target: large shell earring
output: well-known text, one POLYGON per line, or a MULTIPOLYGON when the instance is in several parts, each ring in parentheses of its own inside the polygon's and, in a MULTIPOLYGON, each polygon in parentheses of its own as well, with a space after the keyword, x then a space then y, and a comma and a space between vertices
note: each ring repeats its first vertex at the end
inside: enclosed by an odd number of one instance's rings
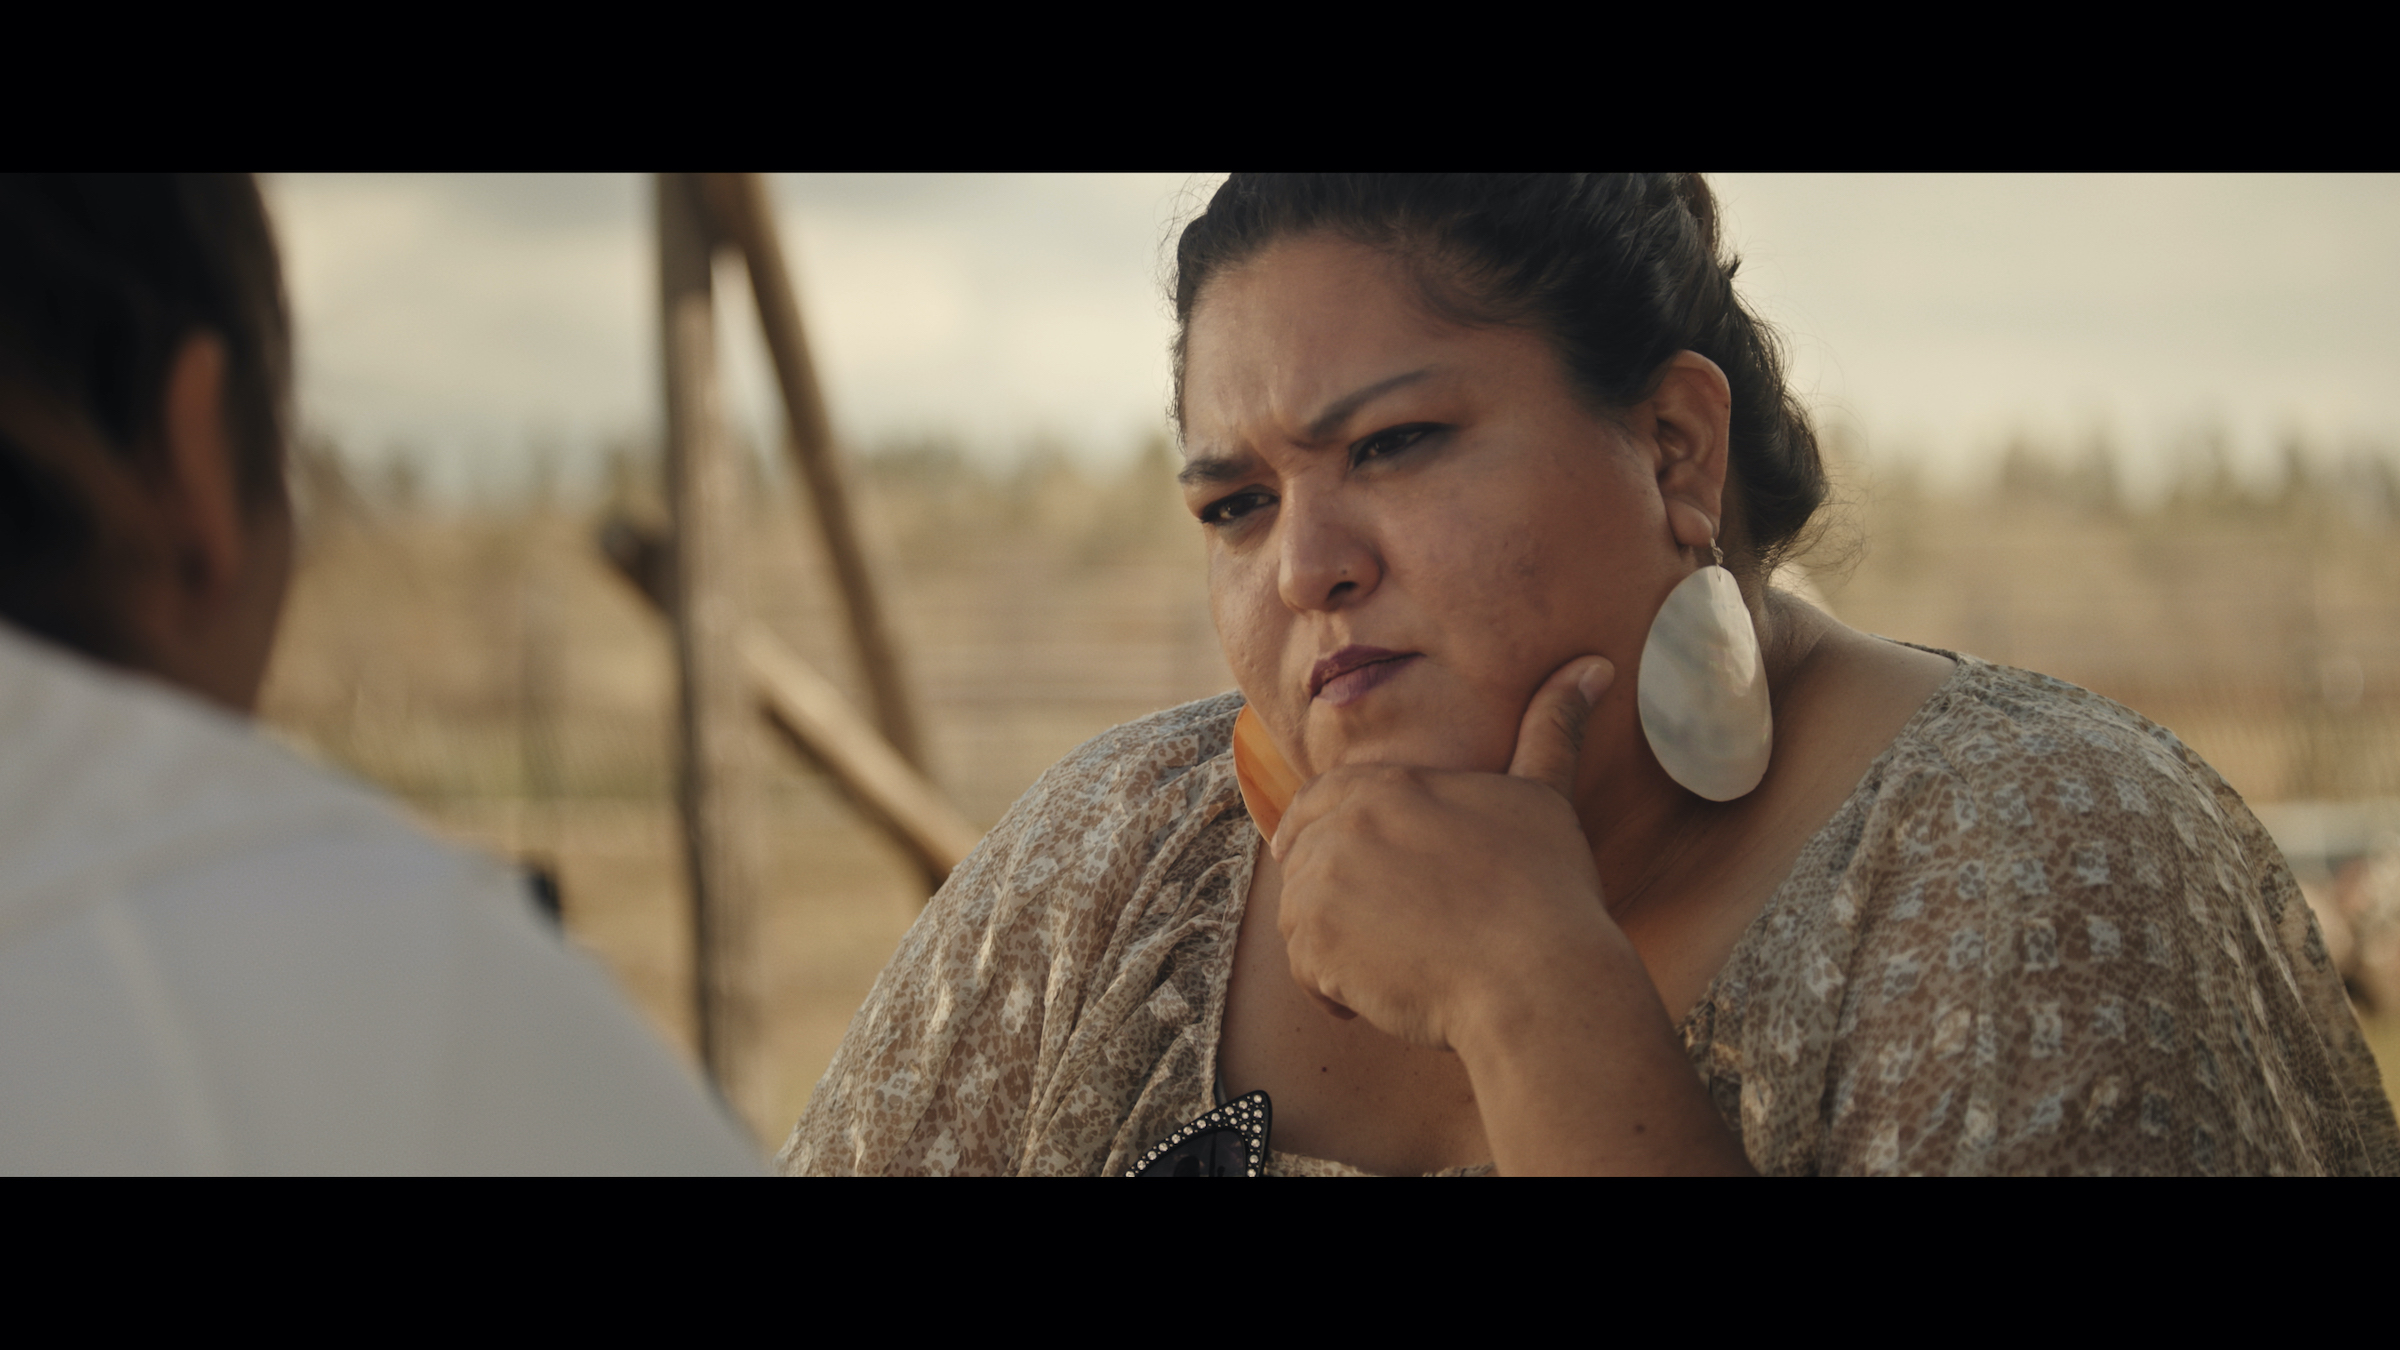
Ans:
POLYGON ((1772 749, 1772 713, 1756 631, 1733 576, 1722 566, 1722 551, 1711 541, 1712 564, 1700 567, 1673 588, 1651 625, 1640 663, 1638 705, 1645 736, 1659 762, 1676 782, 1705 799, 1728 802, 1752 791, 1764 776, 1772 749))

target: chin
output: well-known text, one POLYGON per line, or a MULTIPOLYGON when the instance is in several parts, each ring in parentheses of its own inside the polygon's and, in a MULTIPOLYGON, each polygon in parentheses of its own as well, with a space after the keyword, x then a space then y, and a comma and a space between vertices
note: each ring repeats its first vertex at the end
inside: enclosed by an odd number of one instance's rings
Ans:
POLYGON ((1311 757, 1319 773, 1334 767, 1376 764, 1475 772, 1502 772, 1507 766, 1513 746, 1505 737, 1495 746, 1489 736, 1460 735, 1468 728, 1425 724, 1342 735, 1323 734, 1310 740, 1311 757))

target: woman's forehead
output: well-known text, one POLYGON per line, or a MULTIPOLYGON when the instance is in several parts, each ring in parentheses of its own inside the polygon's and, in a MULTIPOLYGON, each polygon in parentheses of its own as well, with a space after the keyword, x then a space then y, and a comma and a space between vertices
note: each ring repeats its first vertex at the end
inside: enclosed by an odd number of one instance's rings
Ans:
POLYGON ((1187 456, 1224 452, 1225 442, 1266 435, 1303 442, 1334 433, 1333 422, 1385 393, 1453 378, 1479 364, 1472 350, 1496 330, 1464 328, 1428 314, 1404 270, 1385 254, 1346 241, 1313 239, 1278 246, 1213 283, 1195 308, 1186 351, 1184 405, 1187 456))

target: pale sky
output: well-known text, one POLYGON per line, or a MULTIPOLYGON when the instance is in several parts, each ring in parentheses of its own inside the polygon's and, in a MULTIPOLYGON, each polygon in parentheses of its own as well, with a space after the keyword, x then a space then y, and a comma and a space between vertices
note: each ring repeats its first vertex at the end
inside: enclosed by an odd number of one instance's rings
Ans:
MULTIPOLYGON (((2124 449, 2138 491, 2176 444, 2221 428, 2238 464, 2261 469, 2293 432, 2328 450, 2400 445, 2400 178, 1723 176, 1713 178, 1741 253, 1744 293, 1791 338, 1802 393, 1859 430, 1877 461, 1916 460, 1940 481, 1972 482, 2013 434, 2074 446, 2104 434, 2124 449)), ((302 416, 364 463, 409 446, 450 491, 519 481, 539 445, 588 474, 603 442, 655 435, 659 400, 649 179, 638 175, 527 176, 274 175, 269 180, 300 330, 302 416)), ((838 430, 855 447, 932 434, 1002 459, 1041 439, 1097 462, 1118 458, 1162 426, 1171 325, 1160 289, 1164 240, 1216 176, 1165 173, 1097 176, 772 176, 777 207, 838 430)), ((720 292, 730 407, 764 439, 776 414, 746 289, 720 292)))

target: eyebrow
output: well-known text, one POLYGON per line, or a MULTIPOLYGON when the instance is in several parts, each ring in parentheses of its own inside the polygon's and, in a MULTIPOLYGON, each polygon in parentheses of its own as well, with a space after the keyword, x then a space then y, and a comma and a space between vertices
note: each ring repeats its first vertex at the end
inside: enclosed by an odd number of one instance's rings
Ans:
POLYGON ((1215 485, 1239 479, 1251 473, 1253 461, 1250 455, 1230 457, 1209 457, 1191 460, 1177 473, 1177 484, 1187 488, 1202 485, 1215 485))
POLYGON ((1312 441, 1326 437, 1368 403, 1393 390, 1422 380, 1434 372, 1431 366, 1391 377, 1360 389, 1334 402, 1307 424, 1304 435, 1312 441))
MULTIPOLYGON (((1305 426, 1303 435, 1309 440, 1322 440, 1374 399, 1397 389, 1421 381, 1434 373, 1431 366, 1387 378, 1348 394, 1329 405, 1305 426)), ((1207 457, 1192 460, 1177 474, 1177 482, 1184 487, 1227 482, 1248 475, 1252 470, 1252 458, 1247 455, 1228 457, 1207 457)))

